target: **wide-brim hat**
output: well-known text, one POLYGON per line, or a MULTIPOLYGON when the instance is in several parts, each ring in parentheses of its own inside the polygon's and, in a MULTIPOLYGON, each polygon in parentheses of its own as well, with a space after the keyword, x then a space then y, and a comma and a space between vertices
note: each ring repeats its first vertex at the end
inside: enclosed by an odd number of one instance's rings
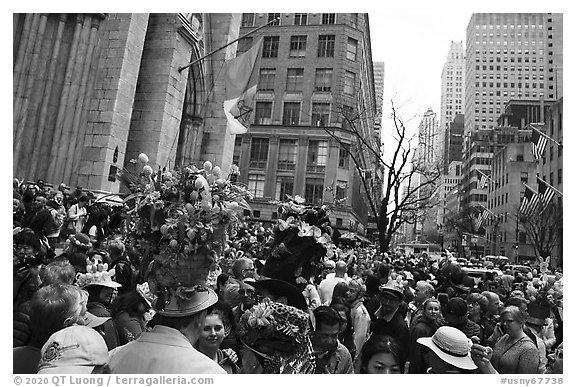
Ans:
POLYGON ((431 349, 439 358, 447 363, 464 370, 473 370, 477 368, 470 355, 472 344, 463 332, 455 328, 447 326, 439 327, 432 337, 420 337, 417 342, 431 349))
POLYGON ((262 279, 249 284, 257 290, 262 289, 267 290, 275 296, 278 297, 286 297, 287 301, 287 305, 306 311, 308 308, 307 303, 301 291, 296 287, 284 281, 275 279, 262 279))
POLYGON ((186 287, 182 286, 174 288, 169 288, 159 295, 153 308, 159 315, 169 317, 184 317, 193 315, 206 309, 215 304, 218 300, 217 294, 211 289, 201 285, 190 287, 186 287))

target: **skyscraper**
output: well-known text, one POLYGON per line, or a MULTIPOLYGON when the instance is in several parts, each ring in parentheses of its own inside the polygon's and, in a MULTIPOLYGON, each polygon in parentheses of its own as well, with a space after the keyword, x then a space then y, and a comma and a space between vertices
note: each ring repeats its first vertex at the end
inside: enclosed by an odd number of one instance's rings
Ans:
POLYGON ((418 145, 416 150, 415 159, 418 163, 424 163, 428 165, 436 163, 440 160, 440 154, 438 154, 438 122, 436 113, 430 107, 424 114, 418 128, 418 145))
POLYGON ((537 99, 556 100, 562 96, 563 39, 562 27, 563 23, 562 14, 526 13, 488 13, 486 14, 473 14, 467 29, 465 88, 465 133, 475 130, 492 128, 509 100, 517 100, 537 99))
POLYGON ((443 68, 441 78, 441 99, 439 123, 439 134, 438 138, 439 146, 438 151, 443 158, 444 172, 446 173, 449 162, 446 158, 446 154, 445 146, 448 127, 457 114, 463 113, 464 103, 464 73, 465 61, 464 50, 462 41, 452 41, 446 62, 443 68))

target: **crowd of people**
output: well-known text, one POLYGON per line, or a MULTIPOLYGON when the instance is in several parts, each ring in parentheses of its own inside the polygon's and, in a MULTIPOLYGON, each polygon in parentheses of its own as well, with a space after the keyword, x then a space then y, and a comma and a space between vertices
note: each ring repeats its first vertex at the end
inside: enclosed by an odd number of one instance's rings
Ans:
MULTIPOLYGON (((532 273, 488 272, 479 281, 469 276, 449 251, 436 261, 424 254, 414 256, 392 251, 382 252, 376 247, 333 243, 325 208, 307 206, 299 196, 279 204, 279 219, 272 225, 234 217, 224 211, 233 207, 218 201, 222 193, 212 190, 213 206, 205 205, 205 181, 192 169, 195 185, 186 191, 181 213, 167 208, 168 196, 150 195, 143 201, 117 208, 104 205, 80 188, 70 194, 64 184, 56 190, 40 182, 23 184, 15 179, 13 213, 14 236, 13 359, 14 373, 223 373, 424 374, 473 373, 532 374, 563 373, 563 280, 561 268, 550 269, 545 263, 534 265, 532 273), (224 239, 216 239, 217 222, 187 223, 186 229, 168 221, 168 217, 192 216, 194 211, 220 216, 231 224, 224 239), (211 257, 210 265, 182 262, 182 257, 211 257), (154 239, 148 235, 158 235, 157 250, 147 255, 154 239), (145 235, 144 222, 153 232, 145 235), (140 210, 141 218, 130 218, 140 210)), ((154 183, 175 193, 172 175, 160 170, 154 183)), ((205 165, 203 171, 213 171, 215 180, 206 175, 208 184, 224 188, 215 167, 205 165)), ((144 177, 155 176, 144 167, 144 177)))

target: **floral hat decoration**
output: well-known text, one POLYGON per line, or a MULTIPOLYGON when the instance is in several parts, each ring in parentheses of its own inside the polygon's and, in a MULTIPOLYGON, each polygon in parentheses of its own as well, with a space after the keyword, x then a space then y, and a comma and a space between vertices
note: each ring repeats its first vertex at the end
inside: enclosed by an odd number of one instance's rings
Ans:
POLYGON ((313 350, 310 338, 310 325, 309 314, 297 308, 271 301, 266 297, 264 300, 244 312, 240 319, 238 334, 240 339, 247 348, 260 355, 264 360, 264 373, 273 374, 293 374, 314 373, 315 365, 313 350))
POLYGON ((135 164, 143 164, 140 175, 136 177, 126 170, 122 171, 120 178, 132 193, 124 201, 132 208, 126 213, 129 220, 129 238, 142 256, 144 265, 150 269, 146 275, 150 290, 158 297, 154 307, 160 315, 183 316, 193 314, 212 305, 217 299, 215 293, 207 287, 206 282, 209 272, 214 269, 227 244, 227 235, 234 235, 238 218, 237 211, 250 208, 245 200, 251 196, 246 189, 231 182, 229 177, 225 178, 219 166, 213 167, 211 161, 206 161, 201 169, 190 165, 174 171, 163 169, 154 170, 148 163, 148 156, 141 152, 137 160, 130 160, 135 164))
POLYGON ((86 273, 77 273, 76 278, 76 283, 79 287, 84 288, 90 286, 102 286, 112 288, 120 288, 122 285, 112 280, 115 275, 115 268, 108 270, 108 264, 101 261, 102 260, 97 259, 93 261, 89 258, 86 259, 87 264, 86 269, 86 273))
POLYGON ((273 237, 270 244, 270 251, 263 269, 263 276, 283 280, 291 284, 296 285, 304 281, 323 269, 323 259, 329 259, 334 256, 335 246, 331 240, 332 230, 328 216, 328 206, 314 206, 305 204, 305 199, 297 195, 293 197, 287 195, 287 200, 283 202, 275 201, 271 203, 278 205, 278 219, 273 231, 273 237))

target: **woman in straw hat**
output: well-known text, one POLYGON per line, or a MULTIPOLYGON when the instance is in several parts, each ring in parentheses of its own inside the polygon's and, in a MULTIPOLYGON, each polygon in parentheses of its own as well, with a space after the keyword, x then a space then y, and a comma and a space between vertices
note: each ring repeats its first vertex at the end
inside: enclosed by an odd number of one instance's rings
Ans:
POLYGON ((439 374, 470 373, 478 368, 472 359, 471 354, 472 343, 463 332, 453 327, 447 326, 439 327, 432 337, 422 337, 417 340, 418 343, 430 349, 423 354, 424 360, 427 366, 427 373, 439 374))
POLYGON ((88 258, 86 268, 86 273, 77 273, 76 284, 88 292, 88 298, 87 311, 98 317, 108 318, 109 319, 96 329, 103 335, 109 350, 116 348, 119 344, 119 340, 117 330, 113 319, 111 319, 112 315, 111 309, 117 295, 120 284, 112 280, 115 274, 114 269, 108 270, 108 264, 102 262, 98 260, 91 262, 88 258))

